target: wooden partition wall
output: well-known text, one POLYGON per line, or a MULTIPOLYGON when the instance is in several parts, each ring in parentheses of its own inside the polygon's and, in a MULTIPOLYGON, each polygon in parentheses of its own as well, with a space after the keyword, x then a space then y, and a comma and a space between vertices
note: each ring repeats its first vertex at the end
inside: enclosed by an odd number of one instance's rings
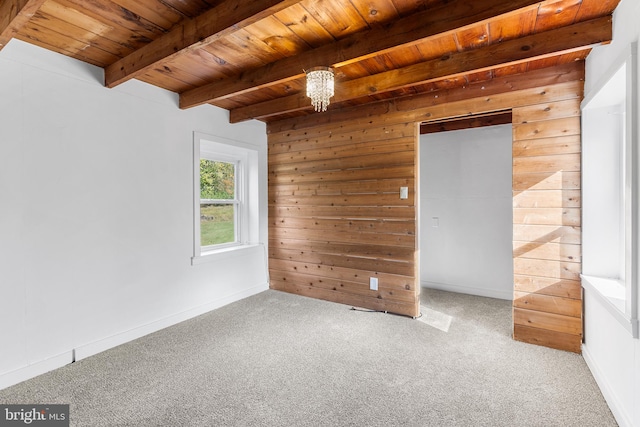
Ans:
POLYGON ((272 288, 367 308, 414 316, 419 314, 419 287, 416 272, 416 210, 415 206, 417 159, 416 145, 417 128, 413 122, 376 126, 368 126, 359 120, 348 120, 338 124, 332 123, 275 132, 272 126, 269 135, 269 219, 270 282, 272 288), (408 187, 409 192, 407 200, 399 197, 400 187, 408 187), (378 291, 369 290, 371 277, 378 279, 378 291))
POLYGON ((579 105, 583 94, 584 62, 545 68, 453 90, 444 90, 370 105, 268 123, 269 161, 269 268, 272 288, 361 307, 414 316, 418 316, 420 293, 417 242, 418 123, 490 112, 512 110, 513 132, 514 339, 579 353, 582 334, 580 281, 580 120, 579 105), (369 277, 378 277, 379 290, 369 290, 369 277), (399 192, 401 186, 409 187, 409 199, 400 199, 399 192))
POLYGON ((513 221, 514 293, 513 314, 515 339, 580 353, 582 338, 582 307, 580 278, 581 266, 581 214, 580 169, 581 165, 580 110, 580 97, 566 100, 550 100, 544 103, 513 109, 513 221))

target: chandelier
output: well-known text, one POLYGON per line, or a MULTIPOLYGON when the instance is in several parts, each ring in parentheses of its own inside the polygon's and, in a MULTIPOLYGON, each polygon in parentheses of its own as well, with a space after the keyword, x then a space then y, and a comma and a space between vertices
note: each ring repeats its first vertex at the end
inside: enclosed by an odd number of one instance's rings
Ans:
POLYGON ((334 95, 334 71, 329 67, 323 67, 321 66, 312 68, 306 71, 307 85, 307 96, 311 98, 311 102, 316 112, 325 112, 330 102, 330 98, 334 95))

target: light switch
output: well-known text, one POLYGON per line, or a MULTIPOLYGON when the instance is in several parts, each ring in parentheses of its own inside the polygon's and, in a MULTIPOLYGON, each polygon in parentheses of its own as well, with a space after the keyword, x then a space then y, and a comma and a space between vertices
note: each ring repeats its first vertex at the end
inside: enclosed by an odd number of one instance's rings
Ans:
POLYGON ((408 187, 400 187, 400 199, 408 199, 408 187))
POLYGON ((436 228, 439 227, 439 217, 432 217, 432 227, 436 228))

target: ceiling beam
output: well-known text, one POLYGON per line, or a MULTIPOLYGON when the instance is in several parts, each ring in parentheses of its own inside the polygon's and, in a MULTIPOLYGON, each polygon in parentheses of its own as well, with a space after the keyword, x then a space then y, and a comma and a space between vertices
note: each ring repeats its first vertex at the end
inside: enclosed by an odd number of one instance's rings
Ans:
POLYGON ((0 0, 0 51, 11 39, 32 17, 46 0, 0 0))
POLYGON ((112 88, 128 80, 138 77, 161 62, 169 60, 207 45, 221 38, 229 35, 278 11, 300 2, 301 0, 227 0, 195 18, 186 20, 173 28, 164 35, 105 68, 105 86, 112 88))
POLYGON ((474 128, 499 125, 512 123, 512 114, 510 110, 506 112, 493 112, 485 114, 475 115, 470 117, 458 118, 431 123, 424 123, 420 125, 420 134, 426 134, 474 128))
POLYGON ((432 37, 439 36, 485 22, 489 19, 531 9, 537 9, 542 2, 534 0, 516 0, 507 2, 500 0, 478 0, 471 2, 467 0, 453 0, 440 7, 426 10, 392 22, 387 25, 374 28, 348 36, 336 42, 286 58, 256 69, 245 72, 241 75, 211 83, 185 92, 180 95, 180 108, 187 108, 259 89, 269 85, 301 77, 306 69, 316 66, 341 66, 377 55, 398 47, 414 45, 432 37))
POLYGON ((585 75, 585 60, 556 65, 514 74, 505 75, 484 81, 474 81, 463 87, 444 88, 426 92, 402 96, 397 98, 376 101, 366 105, 349 106, 339 109, 330 109, 325 113, 308 115, 303 117, 297 116, 267 122, 267 134, 271 135, 282 132, 304 132, 306 128, 340 122, 348 121, 350 126, 359 126, 363 128, 370 124, 372 116, 381 117, 381 123, 396 123, 394 114, 401 114, 412 121, 426 123, 494 111, 505 111, 519 105, 518 102, 497 106, 492 101, 496 95, 537 88, 540 92, 538 96, 542 97, 545 92, 555 86, 560 85, 568 99, 580 98, 583 94, 581 88, 572 94, 564 86, 573 82, 583 82, 585 75), (449 106, 461 104, 468 105, 471 98, 478 101, 473 105, 488 104, 486 108, 480 108, 460 114, 459 111, 450 111, 449 106))
MULTIPOLYGON (((349 81, 336 82, 335 95, 332 102, 337 103, 399 89, 406 87, 488 70, 591 48, 597 45, 609 43, 612 38, 612 20, 611 15, 528 36, 491 45, 468 51, 452 53, 444 57, 349 81)), ((250 119, 262 119, 271 116, 290 112, 313 109, 305 93, 293 95, 230 110, 230 122, 234 123, 250 119)))

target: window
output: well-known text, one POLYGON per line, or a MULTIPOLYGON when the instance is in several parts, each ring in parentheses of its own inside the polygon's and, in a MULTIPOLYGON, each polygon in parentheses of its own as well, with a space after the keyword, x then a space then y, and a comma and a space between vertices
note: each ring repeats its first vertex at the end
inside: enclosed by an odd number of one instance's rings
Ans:
POLYGON ((241 142, 218 137, 195 133, 194 138, 193 162, 194 176, 194 253, 192 260, 193 265, 199 262, 205 257, 248 246, 256 233, 257 227, 257 200, 256 195, 258 179, 257 165, 258 153, 257 148, 241 142))
POLYGON ((582 122, 583 216, 582 220, 583 236, 583 285, 601 299, 609 310, 634 337, 638 336, 637 288, 638 200, 637 184, 638 162, 637 158, 638 136, 636 117, 637 111, 637 97, 636 44, 634 43, 613 67, 595 91, 585 98, 582 105, 582 122))
POLYGON ((234 244, 240 242, 238 221, 241 216, 242 208, 240 189, 237 172, 243 166, 239 160, 230 158, 226 159, 219 156, 211 156, 215 158, 200 158, 200 244, 203 249, 209 249, 216 245, 234 244))

